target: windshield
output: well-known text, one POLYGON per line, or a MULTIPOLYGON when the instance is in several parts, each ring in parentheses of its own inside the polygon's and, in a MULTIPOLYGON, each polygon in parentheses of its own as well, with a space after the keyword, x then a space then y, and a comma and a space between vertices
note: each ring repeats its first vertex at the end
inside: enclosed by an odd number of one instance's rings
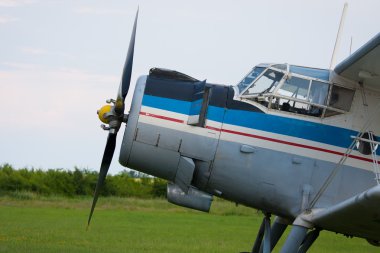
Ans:
POLYGON ((284 75, 283 73, 268 69, 252 86, 245 91, 243 95, 254 95, 272 92, 278 84, 284 75))
POLYGON ((265 68, 261 67, 255 67, 242 81, 238 84, 239 92, 240 93, 245 90, 248 86, 252 84, 255 79, 263 72, 265 68))

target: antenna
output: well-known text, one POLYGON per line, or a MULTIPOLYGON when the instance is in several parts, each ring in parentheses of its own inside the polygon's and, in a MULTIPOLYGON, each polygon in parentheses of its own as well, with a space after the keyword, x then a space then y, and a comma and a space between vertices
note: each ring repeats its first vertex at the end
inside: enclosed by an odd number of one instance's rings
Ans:
POLYGON ((352 46, 353 38, 351 35, 350 46, 350 51, 349 52, 351 56, 352 50, 352 46))
POLYGON ((336 39, 332 56, 330 64, 330 69, 334 68, 336 64, 336 59, 337 49, 339 48, 341 37, 342 31, 344 24, 346 13, 348 5, 347 1, 344 5, 342 14, 336 39))

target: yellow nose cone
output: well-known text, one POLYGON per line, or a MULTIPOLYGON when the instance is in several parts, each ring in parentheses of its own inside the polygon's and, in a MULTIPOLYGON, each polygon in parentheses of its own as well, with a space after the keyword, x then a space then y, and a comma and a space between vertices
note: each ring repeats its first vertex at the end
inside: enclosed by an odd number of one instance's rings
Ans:
POLYGON ((106 105, 102 107, 98 112, 98 116, 100 120, 101 121, 106 124, 110 123, 109 122, 105 117, 105 114, 111 111, 111 105, 106 105))

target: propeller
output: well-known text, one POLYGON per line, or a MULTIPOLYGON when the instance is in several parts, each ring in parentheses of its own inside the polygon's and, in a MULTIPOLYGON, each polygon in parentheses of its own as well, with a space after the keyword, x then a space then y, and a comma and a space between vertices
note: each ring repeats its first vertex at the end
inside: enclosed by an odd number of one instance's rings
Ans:
POLYGON ((99 175, 94 194, 94 196, 88 220, 87 228, 89 227, 91 220, 99 195, 101 189, 105 181, 113 156, 116 144, 117 133, 120 127, 122 122, 126 122, 127 118, 124 114, 125 104, 124 102, 129 90, 133 63, 134 49, 138 14, 139 10, 137 10, 132 33, 126 58, 123 70, 122 78, 119 87, 116 100, 112 99, 107 100, 107 104, 97 111, 99 119, 104 123, 109 125, 107 126, 103 124, 101 127, 109 132, 103 156, 100 168, 99 175))
POLYGON ((130 41, 126 59, 124 66, 123 71, 122 77, 117 96, 116 105, 115 109, 118 110, 124 111, 124 102, 129 90, 131 76, 132 70, 134 51, 135 39, 137 23, 138 15, 139 10, 137 10, 132 33, 130 41))

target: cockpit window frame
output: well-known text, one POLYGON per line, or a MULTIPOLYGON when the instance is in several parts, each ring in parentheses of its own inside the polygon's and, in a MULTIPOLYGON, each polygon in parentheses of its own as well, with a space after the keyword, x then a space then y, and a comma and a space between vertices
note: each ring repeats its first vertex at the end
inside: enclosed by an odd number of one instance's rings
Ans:
MULTIPOLYGON (((284 79, 285 74, 286 76, 286 71, 279 70, 271 67, 270 67, 266 69, 249 85, 251 86, 247 86, 247 88, 239 95, 242 97, 255 97, 260 96, 266 94, 273 94, 277 87, 281 85, 284 79), (264 93, 263 92, 259 93, 255 93, 246 95, 243 94, 252 87, 255 87, 255 85, 268 71, 272 71, 280 73, 283 75, 279 81, 278 80, 278 84, 277 84, 272 92, 268 92, 264 93)), ((273 86, 273 83, 272 84, 273 86)))
MULTIPOLYGON (((251 84, 246 87, 238 96, 241 100, 249 103, 253 103, 269 110, 280 110, 280 105, 282 105, 280 99, 286 99, 293 102, 293 109, 296 103, 300 103, 306 105, 306 109, 301 109, 289 111, 281 111, 287 113, 310 117, 315 119, 317 118, 322 119, 336 115, 345 114, 351 111, 353 100, 352 100, 348 111, 329 106, 330 104, 331 95, 333 86, 337 86, 351 90, 355 93, 355 89, 349 88, 326 80, 295 73, 290 73, 290 64, 280 64, 282 66, 286 65, 286 70, 281 69, 276 67, 278 64, 268 64, 265 70, 253 80, 251 84), (278 83, 272 92, 243 95, 251 87, 269 70, 275 71, 283 73, 283 77, 278 83), (308 88, 306 100, 300 99, 279 94, 278 92, 283 86, 287 79, 291 78, 295 77, 308 80, 308 88), (323 83, 328 84, 327 94, 323 104, 310 102, 310 93, 312 88, 313 82, 318 83, 323 83), (326 111, 333 111, 337 113, 326 115, 326 111), (314 115, 315 108, 319 108, 319 112, 314 115), (274 100, 277 103, 273 104, 274 100)), ((261 65, 255 67, 266 67, 261 65)), ((249 75, 253 69, 247 74, 249 75)))
MULTIPOLYGON (((249 98, 256 97, 267 94, 273 94, 279 86, 281 86, 284 81, 284 76, 286 76, 287 72, 288 71, 277 69, 279 68, 274 68, 270 66, 269 66, 248 86, 241 92, 240 92, 239 96, 242 98, 249 98), (242 95, 254 84, 269 70, 276 71, 281 73, 285 75, 282 77, 277 85, 273 91, 274 92, 259 94, 261 93, 256 94, 242 95)), ((243 78, 242 80, 244 80, 243 78)))
POLYGON ((248 74, 244 76, 244 78, 237 84, 239 85, 247 76, 251 74, 253 70, 257 67, 260 67, 265 69, 248 85, 247 86, 244 90, 239 93, 239 96, 242 96, 252 85, 253 84, 263 75, 268 71, 268 67, 254 66, 256 67, 251 70, 251 71, 247 73, 248 74))

